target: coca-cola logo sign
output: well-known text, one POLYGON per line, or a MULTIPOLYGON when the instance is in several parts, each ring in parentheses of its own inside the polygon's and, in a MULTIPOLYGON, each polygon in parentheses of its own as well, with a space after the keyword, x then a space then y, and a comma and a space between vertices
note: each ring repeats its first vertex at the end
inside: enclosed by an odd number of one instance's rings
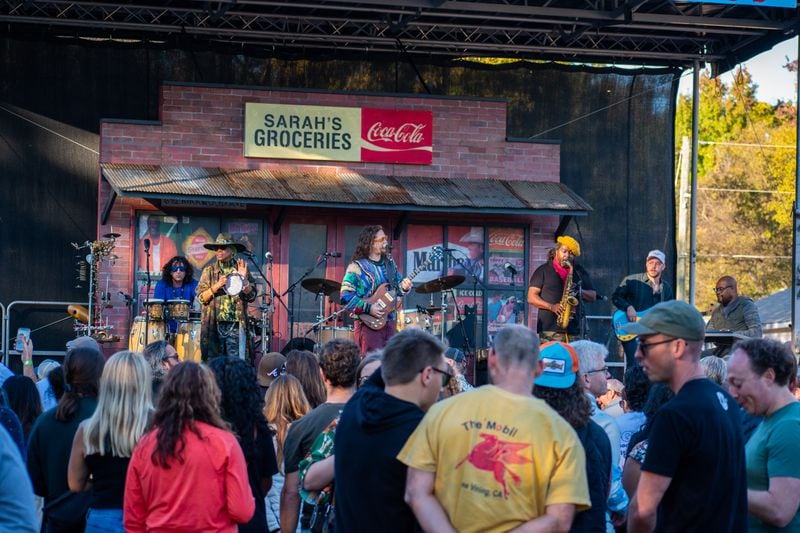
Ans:
POLYGON ((337 161, 354 161, 384 163, 432 164, 433 120, 431 111, 301 105, 289 105, 262 103, 245 103, 244 156, 249 157, 337 161))
POLYGON ((433 134, 432 113, 428 111, 417 111, 362 108, 361 160, 367 162, 378 162, 424 164, 430 164, 432 160, 432 140, 433 134))

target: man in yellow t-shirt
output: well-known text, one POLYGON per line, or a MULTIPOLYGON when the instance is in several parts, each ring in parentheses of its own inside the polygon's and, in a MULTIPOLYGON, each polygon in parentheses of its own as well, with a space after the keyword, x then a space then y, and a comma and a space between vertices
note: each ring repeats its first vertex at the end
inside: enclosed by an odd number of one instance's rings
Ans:
MULTIPOLYGON (((405 496, 422 528, 427 531, 456 531, 463 532, 506 531, 525 524, 537 531, 569 530, 575 512, 589 508, 590 501, 585 470, 585 454, 577 436, 567 422, 544 402, 532 396, 534 379, 542 372, 538 339, 533 332, 521 325, 511 325, 498 332, 488 359, 488 367, 493 383, 437 403, 431 408, 398 455, 398 459, 409 467, 405 496)), ((562 373, 572 372, 570 368, 561 368, 562 373)))

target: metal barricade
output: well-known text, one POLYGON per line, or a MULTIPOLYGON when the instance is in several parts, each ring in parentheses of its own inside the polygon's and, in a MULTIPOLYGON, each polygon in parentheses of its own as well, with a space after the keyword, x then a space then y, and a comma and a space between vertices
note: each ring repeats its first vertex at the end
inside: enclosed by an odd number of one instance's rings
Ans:
MULTIPOLYGON (((0 340, 2 340, 2 360, 5 365, 9 366, 10 351, 18 352, 10 349, 10 318, 14 307, 22 305, 33 305, 43 307, 52 307, 59 306, 64 307, 75 304, 87 306, 89 304, 78 302, 46 301, 19 300, 10 302, 7 306, 0 305, 0 309, 2 312, 2 327, 0 333, 0 340)), ((50 351, 40 350, 34 352, 34 355, 42 355, 47 356, 62 355, 65 351, 50 351)))

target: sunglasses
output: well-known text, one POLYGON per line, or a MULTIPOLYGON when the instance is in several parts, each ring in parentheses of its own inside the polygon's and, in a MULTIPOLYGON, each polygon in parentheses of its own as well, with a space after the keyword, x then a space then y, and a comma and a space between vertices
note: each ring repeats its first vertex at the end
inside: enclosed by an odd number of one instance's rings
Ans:
POLYGON ((436 372, 442 375, 442 379, 441 386, 442 388, 447 387, 450 383, 454 376, 448 372, 437 368, 432 366, 431 369, 436 372))
POLYGON ((173 272, 182 271, 186 271, 186 266, 184 265, 174 265, 171 267, 171 271, 173 272))

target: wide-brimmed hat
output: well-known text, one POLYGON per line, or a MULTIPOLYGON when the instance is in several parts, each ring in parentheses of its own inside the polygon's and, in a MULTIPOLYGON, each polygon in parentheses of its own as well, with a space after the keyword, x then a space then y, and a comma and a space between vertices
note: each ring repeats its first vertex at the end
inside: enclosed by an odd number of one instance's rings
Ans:
POLYGON ((623 328, 626 333, 638 335, 648 335, 661 334, 690 341, 703 341, 705 334, 705 324, 701 315, 694 306, 680 300, 671 300, 654 305, 639 321, 625 324, 623 328))
POLYGON ((483 227, 472 227, 468 233, 467 233, 459 239, 459 242, 468 244, 471 243, 480 244, 484 243, 483 227))
POLYGON ((234 240, 231 234, 222 232, 218 234, 214 242, 203 244, 204 248, 211 250, 216 250, 221 248, 232 247, 238 252, 246 251, 246 247, 245 245, 234 240))

